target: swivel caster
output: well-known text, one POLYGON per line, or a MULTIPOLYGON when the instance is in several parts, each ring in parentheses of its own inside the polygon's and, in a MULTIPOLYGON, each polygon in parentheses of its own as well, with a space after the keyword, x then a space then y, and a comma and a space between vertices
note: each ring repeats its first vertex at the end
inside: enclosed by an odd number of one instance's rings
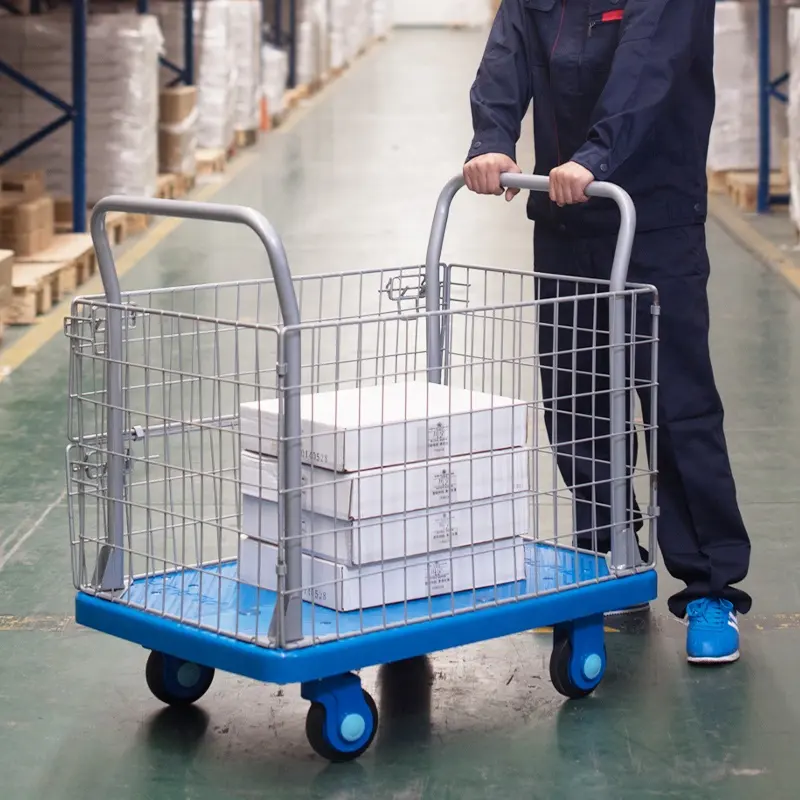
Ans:
POLYGON ((187 706, 199 700, 210 688, 215 674, 215 669, 196 664, 153 650, 148 657, 146 668, 146 681, 153 695, 163 703, 173 706, 187 706))
POLYGON ((308 741, 314 751, 323 758, 335 764, 356 760, 369 748, 376 734, 378 723, 378 710, 372 697, 360 687, 360 682, 356 676, 350 674, 302 685, 303 697, 312 701, 306 719, 306 733, 308 741))
POLYGON ((570 699, 579 699, 590 695, 602 681, 606 666, 606 650, 603 640, 602 617, 599 625, 584 625, 581 620, 562 627, 557 627, 554 634, 554 643, 550 661, 550 675, 554 688, 561 694, 570 699))

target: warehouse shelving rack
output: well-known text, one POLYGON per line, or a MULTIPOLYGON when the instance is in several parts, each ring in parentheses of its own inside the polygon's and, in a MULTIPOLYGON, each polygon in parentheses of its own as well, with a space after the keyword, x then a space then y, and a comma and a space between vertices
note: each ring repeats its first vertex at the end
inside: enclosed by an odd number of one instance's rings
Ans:
MULTIPOLYGON (((86 170, 87 29, 89 0, 71 0, 72 72, 72 102, 68 103, 50 92, 0 58, 0 75, 4 75, 48 102, 63 113, 56 119, 0 154, 0 165, 9 162, 66 124, 72 124, 72 167, 73 231, 85 233, 87 215, 86 170)), ((174 83, 194 84, 194 47, 193 0, 184 0, 184 64, 180 66, 162 58, 162 63, 176 74, 174 83)), ((14 15, 20 11, 8 0, 0 0, 0 6, 14 15)), ((148 0, 136 0, 137 12, 147 14, 148 0)), ((39 14, 40 6, 38 0, 32 0, 31 14, 39 14)))

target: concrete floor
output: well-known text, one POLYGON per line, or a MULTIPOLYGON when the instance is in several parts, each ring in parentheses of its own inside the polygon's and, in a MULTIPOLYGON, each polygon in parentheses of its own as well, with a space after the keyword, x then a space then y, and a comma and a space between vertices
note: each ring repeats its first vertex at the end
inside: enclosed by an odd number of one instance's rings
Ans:
MULTIPOLYGON (((756 598, 753 613, 743 624, 743 660, 725 671, 691 671, 683 661, 683 629, 659 603, 653 615, 608 635, 609 673, 594 697, 568 705, 553 691, 547 673, 550 638, 531 633, 363 676, 382 709, 382 725, 371 751, 356 765, 329 768, 310 752, 302 729, 306 711, 295 686, 282 690, 223 675, 193 713, 176 717, 151 697, 143 681, 145 651, 74 626, 64 488, 67 343, 57 336, 0 385, 0 776, 8 800, 87 798, 403 798, 609 798, 795 798, 800 771, 795 751, 800 729, 800 692, 793 681, 800 645, 800 300, 711 222, 713 351, 720 388, 727 406, 728 437, 745 516, 754 540, 753 567, 746 585, 756 598)), ((418 263, 422 259, 434 200, 441 185, 459 168, 470 136, 467 91, 482 48, 482 35, 460 32, 413 32, 394 36, 250 155, 245 169, 214 198, 262 209, 284 236, 293 270, 303 272, 418 263)), ((185 223, 123 279, 127 289, 256 276, 264 268, 254 243, 238 231, 185 223)), ((530 261, 530 233, 522 205, 464 196, 456 200, 446 257, 523 268, 530 261)), ((520 150, 525 167, 531 163, 531 148, 520 150)), ((672 588, 664 577, 662 597, 672 588)))

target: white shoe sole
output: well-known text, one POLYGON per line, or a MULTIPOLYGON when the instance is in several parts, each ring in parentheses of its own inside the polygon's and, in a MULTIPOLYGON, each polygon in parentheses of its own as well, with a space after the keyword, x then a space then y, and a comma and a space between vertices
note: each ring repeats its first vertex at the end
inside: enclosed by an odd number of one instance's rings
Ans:
POLYGON ((612 617, 639 614, 646 612, 650 610, 650 603, 644 603, 639 605, 633 606, 627 608, 611 611, 605 613, 605 617, 612 617))
POLYGON ((718 657, 697 657, 687 656, 688 662, 694 664, 723 664, 736 662, 740 657, 740 653, 738 649, 735 653, 726 656, 718 657))

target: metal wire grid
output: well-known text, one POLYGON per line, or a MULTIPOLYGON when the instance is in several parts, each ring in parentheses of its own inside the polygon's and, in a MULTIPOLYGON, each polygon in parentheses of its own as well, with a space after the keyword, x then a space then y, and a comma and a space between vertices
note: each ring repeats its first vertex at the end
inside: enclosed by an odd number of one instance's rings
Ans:
MULTIPOLYGON (((507 491, 461 502, 446 493, 444 501, 397 518, 379 514, 359 530, 337 506, 331 516, 305 513, 302 538, 305 572, 302 586, 288 591, 259 561, 254 582, 301 595, 307 602, 308 631, 299 646, 457 613, 607 579, 600 553, 590 576, 568 575, 564 567, 553 569, 554 582, 518 581, 532 565, 520 566, 523 551, 514 534, 577 552, 578 542, 596 552, 608 530, 608 286, 534 274, 466 266, 443 266, 441 286, 444 378, 450 390, 469 389, 524 401, 529 437, 508 467, 498 467, 503 452, 468 458, 467 474, 487 474, 492 489, 499 483, 507 491), (389 544, 395 557, 359 567, 374 575, 341 580, 342 571, 361 559, 351 542, 378 537, 382 556, 389 544), (357 585, 357 611, 345 613, 324 606, 340 606, 344 585, 357 585), (453 581, 454 570, 483 586, 465 601, 453 581), (409 527, 422 537, 436 556, 408 553, 409 527), (421 601, 409 601, 410 580, 419 596, 420 555, 425 586, 421 601), (363 582, 379 586, 379 603, 362 595, 363 582), (387 603, 387 583, 396 591, 400 584, 400 606, 387 603), (453 528, 470 531, 466 542, 453 543, 453 528), (487 549, 476 569, 475 540, 487 549), (396 535, 404 540, 398 557, 396 535)), ((277 631, 268 632, 265 593, 246 592, 233 565, 243 546, 283 550, 282 509, 286 491, 277 468, 277 485, 264 486, 259 469, 255 497, 243 496, 240 403, 283 398, 280 358, 283 328, 270 280, 129 293, 124 297, 123 406, 126 433, 125 564, 128 585, 149 578, 149 590, 135 598, 130 588, 113 594, 115 601, 267 646, 285 645, 277 631), (223 619, 223 598, 234 594, 236 615, 223 619)), ((302 393, 308 394, 426 380, 423 270, 415 268, 295 278, 302 319, 302 393)), ((96 569, 107 529, 104 465, 107 461, 104 326, 109 305, 100 298, 76 299, 66 330, 71 341, 69 491, 74 581, 81 591, 97 591, 96 569)), ((636 457, 636 440, 642 436, 655 455, 656 420, 635 421, 637 393, 646 408, 655 408, 657 317, 643 327, 641 308, 656 308, 650 288, 632 286, 625 291, 629 317, 626 339, 630 420, 628 514, 630 525, 646 525, 652 554, 656 511, 653 480, 656 466, 636 457), (636 511, 634 485, 649 503, 636 511)), ((317 509, 317 492, 339 492, 352 477, 310 465, 305 470, 304 508, 317 509)), ((429 469, 407 465, 400 470, 403 500, 408 498, 408 476, 423 468, 427 491, 431 489, 429 469)), ((383 465, 374 472, 381 496, 386 480, 397 482, 397 471, 383 465)), ((460 459, 449 451, 442 463, 450 474, 460 459)))

